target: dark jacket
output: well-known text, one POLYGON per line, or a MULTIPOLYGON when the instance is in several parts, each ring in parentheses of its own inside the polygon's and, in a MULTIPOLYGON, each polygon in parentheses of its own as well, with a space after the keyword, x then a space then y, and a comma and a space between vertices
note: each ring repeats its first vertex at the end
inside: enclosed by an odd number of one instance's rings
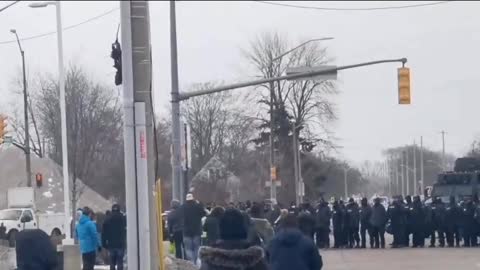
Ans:
POLYGON ((429 230, 427 226, 427 221, 428 217, 427 216, 429 212, 425 210, 428 209, 423 207, 420 202, 413 204, 410 210, 409 216, 410 218, 410 223, 412 232, 426 232, 429 230))
POLYGON ((102 229, 102 247, 109 249, 113 248, 116 249, 126 249, 126 219, 124 215, 120 212, 112 212, 108 219, 104 223, 102 229))
POLYGON ((328 204, 321 204, 315 214, 316 227, 320 229, 329 229, 330 225, 330 221, 332 214, 328 204))
POLYGON ((313 237, 314 233, 315 225, 315 220, 313 216, 310 212, 306 211, 301 211, 298 216, 298 224, 300 231, 302 231, 305 235, 313 237))
POLYGON ((185 203, 182 207, 184 225, 183 228, 183 232, 184 236, 190 237, 201 236, 202 232, 202 224, 201 220, 206 214, 204 208, 197 202, 193 200, 190 200, 185 202, 185 203))
POLYGON ((445 217, 445 227, 449 230, 451 231, 455 229, 461 222, 460 223, 461 210, 456 203, 451 203, 446 206, 445 217))
POLYGON ((371 206, 367 204, 368 205, 362 205, 360 209, 359 208, 360 222, 362 228, 366 228, 370 227, 370 221, 372 214, 372 208, 371 206))
POLYGON ((313 241, 309 238, 303 235, 300 230, 288 228, 278 233, 271 242, 268 247, 268 261, 270 266, 270 270, 319 270, 323 267, 322 259, 313 241))
POLYGON ((388 219, 387 212, 385 208, 382 204, 378 203, 373 205, 371 211, 371 215, 369 221, 370 225, 375 227, 384 228, 386 224, 388 219))
POLYGON ((173 235, 174 233, 183 231, 183 214, 181 208, 174 208, 169 212, 167 217, 168 231, 170 235, 173 235))
POLYGON ((334 206, 332 214, 332 220, 333 230, 336 231, 342 231, 344 228, 345 214, 343 210, 338 206, 334 206))
POLYGON ((387 213, 389 218, 391 222, 392 229, 395 229, 393 230, 404 228, 406 225, 406 215, 403 206, 399 203, 395 203, 388 207, 389 208, 387 213))
POLYGON ((257 246, 252 246, 246 241, 219 241, 212 247, 205 246, 200 248, 199 253, 199 257, 201 261, 201 266, 200 270, 267 270, 268 268, 265 259, 263 249, 257 246))
POLYGON ((211 246, 215 243, 216 243, 219 238, 219 219, 216 217, 209 215, 207 217, 203 226, 203 230, 206 232, 207 236, 207 245, 211 246))
POLYGON ((435 228, 440 229, 445 229, 446 211, 445 205, 443 202, 439 202, 432 206, 433 214, 433 220, 435 228))
POLYGON ((359 226, 360 218, 358 206, 356 203, 348 203, 346 207, 346 226, 348 226, 348 228, 358 228, 359 226))
POLYGON ((57 258, 56 251, 51 242, 50 238, 46 233, 39 229, 33 229, 31 230, 24 230, 18 233, 16 237, 16 247, 17 269, 20 270, 54 270, 57 266, 57 258))

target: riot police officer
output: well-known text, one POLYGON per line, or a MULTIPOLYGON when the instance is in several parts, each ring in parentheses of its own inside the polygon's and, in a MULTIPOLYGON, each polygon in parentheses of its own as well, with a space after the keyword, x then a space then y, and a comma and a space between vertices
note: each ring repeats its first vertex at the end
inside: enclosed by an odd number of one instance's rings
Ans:
POLYGON ((387 212, 390 220, 393 235, 393 239, 392 248, 398 248, 404 246, 405 236, 405 229, 406 223, 404 209, 401 203, 401 200, 397 198, 393 202, 391 206, 390 205, 387 212))
POLYGON ((412 247, 416 248, 417 247, 424 247, 425 237, 425 209, 422 204, 419 196, 415 196, 410 211, 411 224, 412 236, 413 234, 412 240, 413 244, 412 247))
POLYGON ((460 213, 461 215, 460 209, 457 204, 454 196, 451 196, 449 203, 446 207, 445 216, 445 223, 444 223, 446 234, 446 238, 448 247, 453 247, 455 242, 455 247, 459 247, 460 243, 460 233, 459 229, 460 225, 460 213))
POLYGON ((432 232, 430 246, 435 247, 436 242, 435 231, 437 233, 439 241, 439 247, 444 247, 445 245, 445 232, 446 228, 445 227, 446 209, 444 204, 441 200, 440 198, 436 198, 435 203, 432 207, 433 215, 433 225, 434 229, 432 232))
POLYGON ((361 248, 366 248, 366 233, 368 232, 370 243, 370 248, 373 248, 374 244, 371 227, 370 220, 372 213, 372 208, 368 203, 367 198, 362 198, 361 203, 361 208, 359 209, 360 217, 360 232, 361 244, 361 248))

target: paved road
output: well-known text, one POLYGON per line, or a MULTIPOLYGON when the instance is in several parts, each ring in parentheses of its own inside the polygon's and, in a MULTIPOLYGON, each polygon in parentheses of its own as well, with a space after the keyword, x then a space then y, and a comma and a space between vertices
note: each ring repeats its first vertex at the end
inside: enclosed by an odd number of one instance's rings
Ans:
POLYGON ((397 249, 373 250, 368 249, 356 250, 325 250, 321 251, 324 263, 324 270, 408 270, 412 269, 419 270, 480 270, 480 248, 472 248, 468 249, 462 248, 427 248, 419 249, 407 248, 397 249))

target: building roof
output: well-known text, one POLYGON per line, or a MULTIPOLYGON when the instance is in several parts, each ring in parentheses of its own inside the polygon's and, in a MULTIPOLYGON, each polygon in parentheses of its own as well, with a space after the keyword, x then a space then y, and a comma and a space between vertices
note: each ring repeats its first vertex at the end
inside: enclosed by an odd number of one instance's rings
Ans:
MULTIPOLYGON (((60 213, 64 211, 63 179, 62 168, 52 160, 48 158, 40 158, 32 153, 31 158, 32 182, 35 190, 35 204, 36 210, 44 212, 60 213), (43 185, 39 189, 35 184, 35 175, 40 172, 43 177, 43 185)), ((7 190, 10 188, 27 186, 26 180, 25 159, 24 152, 16 147, 0 147, 0 209, 7 208, 7 190)), ((81 193, 77 204, 77 208, 87 206, 97 212, 104 212, 111 208, 111 202, 87 186, 79 179, 77 179, 77 188, 81 193)), ((70 179, 70 189, 72 189, 72 179, 70 179)))

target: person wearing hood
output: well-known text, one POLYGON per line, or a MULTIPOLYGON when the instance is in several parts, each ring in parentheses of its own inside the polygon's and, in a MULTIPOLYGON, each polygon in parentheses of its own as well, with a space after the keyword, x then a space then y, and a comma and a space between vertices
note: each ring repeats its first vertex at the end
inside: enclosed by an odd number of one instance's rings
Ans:
POLYGON ((212 247, 206 246, 200 248, 199 253, 199 257, 201 261, 201 265, 200 270, 221 270, 225 269, 232 270, 267 270, 268 266, 265 260, 264 251, 261 247, 253 245, 247 241, 248 235, 248 229, 244 220, 244 216, 238 209, 226 209, 220 220, 219 225, 220 239, 212 247))
POLYGON ((298 223, 300 231, 301 231, 307 236, 313 240, 314 239, 315 227, 315 219, 312 213, 307 209, 309 208, 307 204, 302 204, 301 210, 298 215, 298 223))
POLYGON ((177 200, 173 200, 170 205, 171 205, 171 210, 168 214, 167 219, 168 229, 167 227, 170 242, 174 244, 175 248, 175 254, 176 258, 180 259, 184 259, 183 244, 183 217, 182 212, 180 206, 180 202, 177 200))
POLYGON ((182 209, 183 231, 183 239, 185 251, 186 259, 196 264, 198 251, 201 243, 202 227, 202 218, 207 214, 205 210, 200 203, 196 201, 191 193, 186 195, 186 200, 184 204, 182 209))
POLYGON ((372 232, 371 227, 370 220, 372 213, 372 208, 368 203, 367 198, 362 198, 361 203, 361 207, 359 211, 360 217, 360 229, 361 243, 361 247, 362 249, 366 248, 366 236, 367 232, 368 232, 370 243, 370 248, 374 248, 374 240, 372 236, 372 232))
POLYGON ((313 240, 303 234, 298 228, 298 223, 296 218, 293 214, 289 214, 285 219, 284 225, 284 229, 279 232, 272 240, 267 248, 268 252, 268 260, 271 270, 288 270, 292 269, 299 270, 319 270, 323 267, 322 259, 316 246, 313 240))
POLYGON ((76 231, 80 246, 80 251, 82 255, 83 270, 94 270, 97 249, 100 249, 100 244, 99 240, 96 226, 94 222, 90 218, 92 211, 87 207, 83 208, 83 213, 79 220, 76 231))
POLYGON ((221 207, 216 207, 214 208, 213 208, 210 214, 206 217, 205 222, 203 226, 203 230, 206 232, 207 236, 206 245, 211 246, 212 246, 216 243, 219 238, 219 221, 225 210, 221 207))
POLYGON ((123 270, 124 255, 126 247, 126 220, 125 216, 121 213, 119 204, 115 204, 112 206, 112 210, 109 216, 103 225, 102 232, 102 246, 108 250, 110 257, 110 270, 123 270))
POLYGON ((16 237, 16 252, 17 270, 56 270, 58 264, 56 251, 48 235, 43 231, 39 229, 32 229, 30 230, 24 230, 18 233, 16 237))

